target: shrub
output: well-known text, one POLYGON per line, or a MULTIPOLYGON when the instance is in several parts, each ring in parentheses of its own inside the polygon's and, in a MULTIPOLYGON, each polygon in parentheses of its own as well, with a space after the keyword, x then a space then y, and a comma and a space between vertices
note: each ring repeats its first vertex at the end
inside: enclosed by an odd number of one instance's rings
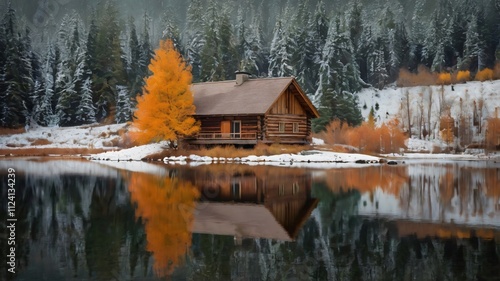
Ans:
POLYGON ((326 144, 333 145, 345 144, 357 148, 361 152, 369 153, 378 152, 388 153, 393 152, 399 152, 400 148, 403 148, 406 137, 399 127, 399 121, 395 119, 385 123, 380 127, 376 127, 368 122, 365 122, 360 126, 354 128, 341 125, 339 121, 333 121, 328 125, 323 137, 326 144))
POLYGON ((451 84, 451 74, 449 73, 445 73, 439 73, 438 76, 438 83, 441 85, 447 85, 451 84))
POLYGON ((486 144, 487 148, 492 149, 500 149, 500 119, 497 115, 496 117, 490 118, 488 119, 486 135, 486 144))
POLYGON ((493 80, 493 70, 488 68, 485 68, 477 73, 475 77, 475 80, 480 81, 493 80))
POLYGON ((462 83, 470 80, 470 71, 466 70, 464 71, 459 71, 456 76, 456 81, 458 82, 462 82, 462 83))
POLYGON ((401 87, 416 86, 424 86, 435 85, 438 79, 438 75, 429 71, 430 70, 421 64, 418 68, 417 73, 413 73, 405 69, 400 69, 399 76, 397 81, 397 85, 401 87))
POLYGON ((494 70, 494 78, 496 79, 500 79, 500 62, 499 62, 497 63, 496 64, 494 70))

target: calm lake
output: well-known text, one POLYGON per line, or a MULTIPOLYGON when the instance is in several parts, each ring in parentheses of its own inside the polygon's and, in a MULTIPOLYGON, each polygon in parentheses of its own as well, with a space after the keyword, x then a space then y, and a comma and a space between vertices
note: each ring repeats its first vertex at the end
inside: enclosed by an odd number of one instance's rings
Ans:
POLYGON ((99 163, 75 160, 33 158, 0 160, 1 194, 1 242, 0 276, 7 274, 7 237, 8 168, 15 169, 16 230, 16 275, 8 274, 8 279, 19 280, 345 280, 500 280, 500 162, 441 162, 433 164, 416 161, 394 166, 381 165, 352 168, 316 169, 226 164, 191 166, 141 163, 99 163))

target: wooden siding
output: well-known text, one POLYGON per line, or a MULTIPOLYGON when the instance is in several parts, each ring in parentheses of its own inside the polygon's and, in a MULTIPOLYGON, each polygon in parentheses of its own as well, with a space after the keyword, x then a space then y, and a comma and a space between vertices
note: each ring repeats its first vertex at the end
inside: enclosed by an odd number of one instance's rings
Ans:
POLYGON ((291 114, 305 116, 306 113, 303 107, 299 102, 296 95, 299 95, 298 91, 293 87, 288 87, 285 91, 272 106, 269 111, 269 114, 291 114))
POLYGON ((265 140, 274 142, 275 141, 285 143, 305 143, 308 141, 310 134, 310 123, 309 119, 305 116, 293 115, 287 114, 289 115, 269 115, 265 117, 265 136, 265 140), (298 132, 293 132, 294 123, 298 124, 298 132), (284 124, 284 131, 280 131, 280 123, 284 124))
MULTIPOLYGON (((200 134, 213 133, 222 133, 222 123, 227 124, 227 121, 241 121, 241 134, 248 133, 257 133, 259 136, 259 130, 258 117, 256 116, 215 116, 211 117, 203 117, 198 119, 201 123, 200 134)), ((225 133, 230 127, 228 128, 224 128, 225 133)))

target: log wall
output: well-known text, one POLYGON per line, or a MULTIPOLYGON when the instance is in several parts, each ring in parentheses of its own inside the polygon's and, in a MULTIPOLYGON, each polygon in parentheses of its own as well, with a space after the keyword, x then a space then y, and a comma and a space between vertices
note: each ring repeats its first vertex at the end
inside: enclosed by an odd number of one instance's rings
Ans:
POLYGON ((293 115, 288 114, 286 115, 267 115, 264 122, 265 132, 264 139, 268 141, 273 141, 285 143, 304 143, 308 141, 310 136, 310 123, 309 119, 305 116, 293 115), (298 124, 298 131, 296 132, 293 131, 294 124, 298 124), (284 125, 284 131, 280 131, 280 123, 284 125))

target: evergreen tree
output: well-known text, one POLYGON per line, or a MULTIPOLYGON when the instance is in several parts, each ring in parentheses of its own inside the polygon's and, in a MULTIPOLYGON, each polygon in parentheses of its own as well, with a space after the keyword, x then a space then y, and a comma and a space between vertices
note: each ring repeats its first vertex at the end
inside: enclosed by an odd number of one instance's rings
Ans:
POLYGON ((219 55, 218 61, 216 69, 216 80, 225 80, 234 79, 234 74, 238 67, 237 52, 235 47, 233 43, 233 38, 232 27, 229 16, 226 11, 220 18, 219 25, 217 29, 219 38, 218 50, 217 54, 219 55))
POLYGON ((150 41, 150 26, 151 20, 148 14, 144 12, 144 27, 142 35, 141 50, 141 52, 139 60, 141 69, 141 73, 143 77, 147 77, 149 75, 148 66, 153 56, 153 52, 150 41))
POLYGON ((79 34, 79 30, 82 24, 76 13, 66 15, 61 24, 58 34, 58 42, 60 53, 60 60, 57 66, 57 72, 55 78, 55 85, 56 89, 55 94, 57 98, 57 104, 55 108, 56 114, 58 115, 59 125, 64 126, 73 126, 79 124, 76 115, 77 108, 80 98, 79 93, 79 89, 83 83, 85 67, 85 54, 79 34))
POLYGON ((203 81, 217 81, 218 79, 216 73, 219 62, 220 55, 219 50, 218 24, 219 18, 218 9, 214 1, 210 1, 205 19, 206 24, 205 28, 204 37, 204 44, 201 51, 200 60, 201 65, 200 78, 203 81))
POLYGON ((27 103, 34 90, 35 82, 33 79, 33 70, 31 64, 31 46, 27 44, 26 37, 29 37, 29 33, 25 33, 24 40, 20 35, 17 29, 17 21, 15 12, 9 5, 8 9, 3 19, 2 24, 3 33, 5 36, 5 47, 4 63, 2 66, 2 75, 0 89, 0 126, 7 127, 19 127, 27 123, 28 112, 27 103))
POLYGON ((126 86, 118 85, 116 87, 117 98, 116 96, 116 114, 115 119, 116 123, 122 123, 131 120, 132 114, 132 109, 131 98, 129 94, 129 92, 126 86))
POLYGON ((40 115, 36 118, 40 125, 47 126, 55 126, 59 124, 58 116, 54 114, 54 101, 55 79, 55 75, 57 67, 56 64, 56 60, 54 48, 52 45, 49 45, 47 54, 44 66, 44 74, 42 79, 44 87, 44 92, 39 101, 37 108, 37 114, 40 115))
POLYGON ((425 22, 423 18, 424 10, 424 3, 420 0, 416 0, 415 7, 411 21, 410 43, 410 61, 409 66, 411 71, 417 70, 419 64, 421 64, 423 59, 423 51, 426 29, 425 22))
POLYGON ((96 122, 96 118, 95 113, 96 109, 94 106, 92 99, 93 94, 92 91, 92 82, 91 78, 86 78, 80 90, 81 94, 81 97, 76 114, 76 118, 79 123, 84 124, 90 124, 96 122))
POLYGON ((140 62, 141 50, 141 46, 139 42, 133 17, 129 17, 129 51, 130 51, 128 67, 128 86, 132 95, 135 96, 142 93, 142 88, 144 84, 144 78, 140 62))
POLYGON ((187 12, 187 20, 186 27, 187 25, 187 30, 185 34, 185 46, 186 60, 192 66, 193 81, 197 82, 201 80, 201 56, 202 48, 204 44, 203 32, 204 28, 203 13, 203 6, 200 0, 191 0, 187 12))
POLYGON ((354 93, 360 90, 361 86, 361 82, 358 68, 352 50, 352 46, 347 28, 341 23, 338 17, 330 26, 327 40, 324 47, 320 71, 320 83, 315 95, 316 101, 319 105, 320 117, 314 121, 314 130, 319 131, 323 130, 327 124, 336 119, 347 123, 352 126, 359 125, 362 120, 361 113, 357 103, 357 97, 354 93))
POLYGON ((478 26, 477 17, 473 15, 467 27, 466 35, 465 48, 465 59, 464 63, 466 63, 471 71, 476 71, 482 69, 484 66, 481 61, 484 56, 483 42, 481 42, 479 34, 478 26))
MULTIPOLYGON (((90 22, 89 29, 87 36, 86 45, 86 50, 85 63, 87 67, 86 78, 91 77, 94 75, 97 75, 98 71, 97 66, 97 57, 96 59, 97 51, 97 44, 98 28, 96 22, 97 21, 96 16, 96 12, 92 10, 92 14, 90 22)), ((97 78, 92 78, 95 79, 97 78)))
POLYGON ((293 24, 291 34, 291 40, 294 42, 292 52, 291 63, 294 67, 294 74, 297 80, 307 94, 312 94, 314 90, 316 77, 314 76, 315 70, 314 56, 316 51, 314 48, 314 40, 311 35, 313 34, 309 28, 311 27, 310 22, 311 16, 308 10, 309 1, 302 1, 299 6, 292 22, 293 24))
MULTIPOLYGON (((124 84, 126 75, 126 69, 123 59, 124 56, 121 44, 120 35, 121 29, 119 16, 115 1, 110 1, 105 3, 103 8, 98 15, 97 22, 96 34, 92 34, 92 36, 96 35, 94 53, 87 56, 95 59, 95 66, 88 65, 92 72, 93 99, 96 107, 96 117, 99 122, 105 121, 110 122, 114 119, 116 102, 115 98, 116 84, 124 84)), ((91 35, 89 31, 89 40, 91 35)))
POLYGON ((180 32, 172 16, 166 13, 163 14, 162 23, 163 28, 164 26, 162 33, 162 40, 170 40, 173 42, 174 46, 179 52, 180 54, 184 56, 185 55, 185 51, 182 44, 180 32))
POLYGON ((281 20, 278 20, 274 31, 274 35, 271 44, 269 59, 269 66, 268 75, 272 77, 284 77, 292 75, 294 70, 291 64, 291 47, 292 43, 290 39, 288 31, 283 27, 281 20))
POLYGON ((241 69, 243 69, 258 76, 265 76, 267 73, 267 54, 266 49, 263 44, 264 42, 262 27, 262 22, 259 16, 254 16, 252 23, 250 26, 247 39, 248 48, 244 50, 244 54, 241 65, 243 65, 241 69))

